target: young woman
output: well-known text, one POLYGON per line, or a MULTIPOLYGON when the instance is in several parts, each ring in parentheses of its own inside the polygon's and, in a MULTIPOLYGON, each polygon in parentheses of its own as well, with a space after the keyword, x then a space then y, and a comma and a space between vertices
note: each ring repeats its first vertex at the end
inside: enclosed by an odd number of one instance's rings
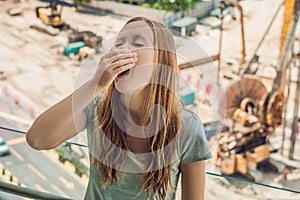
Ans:
POLYGON ((205 166, 205 160, 211 156, 202 125, 195 114, 182 108, 178 99, 177 90, 178 81, 176 51, 172 34, 165 26, 143 17, 135 17, 127 22, 118 35, 111 50, 101 58, 96 72, 93 77, 72 94, 50 108, 37 118, 27 134, 27 141, 34 149, 41 150, 54 148, 86 128, 90 155, 90 177, 85 199, 123 200, 132 199, 157 199, 166 200, 174 199, 180 173, 182 174, 181 186, 182 190, 182 200, 204 200, 205 166))

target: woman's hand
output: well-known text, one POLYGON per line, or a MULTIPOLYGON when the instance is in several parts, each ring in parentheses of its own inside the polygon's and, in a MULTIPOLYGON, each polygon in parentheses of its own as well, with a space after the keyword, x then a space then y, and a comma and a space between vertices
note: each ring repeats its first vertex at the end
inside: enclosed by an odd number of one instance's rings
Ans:
POLYGON ((137 54, 133 52, 128 49, 112 49, 111 51, 104 55, 101 59, 99 63, 98 68, 93 78, 93 80, 97 82, 98 86, 98 91, 102 91, 109 87, 118 75, 119 74, 125 71, 134 67, 137 60, 137 54))

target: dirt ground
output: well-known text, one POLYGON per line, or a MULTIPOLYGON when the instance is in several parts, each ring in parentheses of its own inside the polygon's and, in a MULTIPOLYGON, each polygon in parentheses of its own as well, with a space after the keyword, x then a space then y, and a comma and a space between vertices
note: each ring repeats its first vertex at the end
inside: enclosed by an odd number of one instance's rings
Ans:
MULTIPOLYGON (((1 81, 8 84, 28 98, 40 110, 44 110, 72 92, 80 80, 78 77, 83 63, 59 54, 57 49, 64 46, 68 43, 67 32, 62 32, 55 37, 30 28, 29 26, 39 22, 35 15, 35 6, 46 5, 39 1, 31 0, 23 1, 17 4, 10 0, 6 1, 0 1, 0 61, 0 70, 4 71, 7 80, 1 81), (7 14, 7 10, 14 7, 19 7, 23 9, 23 15, 11 17, 7 14)), ((293 199, 300 199, 299 194, 291 193, 264 187, 247 184, 235 186, 226 179, 207 175, 206 186, 206 199, 230 199, 234 200, 243 199, 276 199, 280 200, 293 199)), ((272 0, 245 0, 240 2, 244 9, 245 17, 245 30, 246 52, 247 58, 251 56, 280 2, 272 0)), ((65 22, 81 30, 90 30, 96 32, 105 39, 113 37, 121 28, 127 19, 126 17, 107 15, 90 15, 76 12, 71 8, 64 8, 62 17, 65 22)), ((261 48, 259 52, 262 64, 259 69, 262 77, 274 77, 276 73, 273 66, 278 65, 278 59, 279 43, 282 21, 282 9, 271 30, 261 48)), ((221 74, 232 74, 236 67, 225 63, 229 58, 237 62, 241 57, 240 25, 238 20, 226 20, 224 24, 222 56, 222 69, 221 74)), ((211 28, 207 26, 197 25, 197 34, 189 38, 199 45, 206 51, 208 55, 213 55, 218 53, 218 48, 219 30, 211 28)), ((300 185, 300 179, 294 180, 289 184, 283 182, 281 174, 265 176, 269 179, 268 183, 281 187, 288 186, 296 190, 295 185, 300 185)), ((270 79, 262 79, 268 89, 272 86, 270 79)), ((214 167, 208 164, 208 171, 214 172, 214 167)), ((296 36, 300 36, 300 27, 298 26, 296 36)), ((288 110, 292 111, 294 109, 291 104, 288 110)), ((296 73, 293 73, 293 80, 296 80, 296 73)), ((223 84, 226 86, 229 82, 225 80, 223 84)), ((235 10, 238 19, 238 12, 235 10)))

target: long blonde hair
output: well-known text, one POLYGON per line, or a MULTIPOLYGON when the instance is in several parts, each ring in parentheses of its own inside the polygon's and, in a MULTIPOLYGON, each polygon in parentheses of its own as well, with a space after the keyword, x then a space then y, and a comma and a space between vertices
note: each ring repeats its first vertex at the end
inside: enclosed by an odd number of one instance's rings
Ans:
MULTIPOLYGON (((160 128, 160 120, 156 120, 155 130, 158 134, 154 134, 149 139, 146 146, 149 152, 157 151, 162 149, 174 139, 180 128, 181 115, 180 111, 181 107, 176 94, 178 86, 176 48, 172 33, 165 26, 161 24, 143 17, 134 17, 125 24, 128 24, 137 21, 143 21, 147 23, 153 32, 154 38, 154 71, 150 82, 146 88, 146 97, 144 103, 144 109, 143 118, 140 123, 146 125, 149 121, 148 116, 153 105, 161 105, 154 113, 152 118, 157 119, 161 118, 163 111, 165 116, 164 126, 160 128)), ((107 90, 104 100, 97 103, 97 119, 99 123, 99 128, 112 143, 112 145, 107 145, 104 141, 100 142, 105 149, 101 150, 102 154, 101 156, 114 161, 116 163, 124 161, 124 157, 119 154, 116 155, 115 147, 128 151, 127 135, 117 124, 114 119, 114 115, 113 106, 111 100, 115 87, 113 83, 107 90)), ((171 164, 143 173, 143 184, 140 193, 145 190, 148 195, 148 199, 150 199, 149 193, 153 192, 155 198, 165 199, 167 195, 168 185, 175 193, 175 189, 171 182, 171 164)), ((112 185, 114 181, 119 181, 120 177, 117 169, 101 162, 97 159, 94 160, 98 163, 99 176, 102 178, 102 189, 108 184, 112 185)), ((149 161, 149 168, 156 163, 157 165, 157 160, 166 160, 170 156, 175 153, 173 148, 173 150, 163 153, 149 161)))

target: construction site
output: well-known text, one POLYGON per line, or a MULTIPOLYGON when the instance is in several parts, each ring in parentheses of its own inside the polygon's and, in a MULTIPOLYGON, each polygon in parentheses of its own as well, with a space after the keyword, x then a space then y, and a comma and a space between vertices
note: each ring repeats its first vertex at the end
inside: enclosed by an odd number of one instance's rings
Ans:
MULTIPOLYGON (((300 7, 300 0, 248 0, 236 1, 215 1, 215 7, 204 17, 185 16, 173 23, 169 28, 173 31, 177 49, 180 79, 179 96, 183 106, 198 114, 204 125, 206 135, 213 157, 206 162, 205 199, 254 200, 300 200, 300 27, 299 23, 300 7)), ((6 155, 0 157, 0 182, 0 199, 56 199, 60 196, 69 199, 83 199, 88 177, 88 153, 85 133, 81 133, 67 143, 54 150, 39 152, 30 149, 24 135, 34 120, 46 109, 71 93, 94 73, 98 63, 105 50, 106 46, 121 29, 128 19, 141 15, 157 20, 161 16, 154 11, 152 16, 150 12, 138 11, 137 6, 108 1, 93 1, 89 4, 77 4, 72 1, 0 0, 0 98, 1 102, 0 117, 0 135, 6 142, 10 152, 6 155)), ((181 199, 180 185, 177 190, 176 199, 181 199)))

